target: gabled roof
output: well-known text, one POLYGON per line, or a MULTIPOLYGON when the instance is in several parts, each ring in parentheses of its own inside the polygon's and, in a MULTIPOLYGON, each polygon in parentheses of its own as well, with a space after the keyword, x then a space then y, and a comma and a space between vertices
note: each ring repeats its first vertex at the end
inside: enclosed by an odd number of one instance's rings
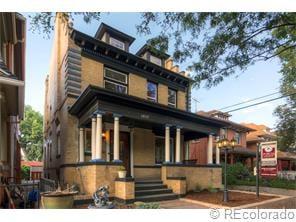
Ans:
POLYGON ((285 152, 278 150, 277 153, 277 157, 278 159, 287 160, 296 160, 296 153, 289 152, 285 152))
POLYGON ((144 53, 148 51, 153 55, 160 58, 167 59, 171 56, 165 53, 163 53, 152 46, 148 44, 146 44, 140 48, 136 54, 136 55, 141 57, 144 53))
POLYGON ((251 142, 262 141, 262 139, 276 139, 276 137, 275 133, 271 132, 269 127, 266 126, 262 124, 247 123, 243 123, 241 124, 245 126, 253 129, 247 136, 247 142, 251 142))
POLYGON ((107 32, 112 36, 119 38, 128 42, 130 46, 133 42, 134 42, 135 38, 120 31, 104 23, 101 23, 96 33, 94 38, 99 39, 101 39, 105 32, 107 32))

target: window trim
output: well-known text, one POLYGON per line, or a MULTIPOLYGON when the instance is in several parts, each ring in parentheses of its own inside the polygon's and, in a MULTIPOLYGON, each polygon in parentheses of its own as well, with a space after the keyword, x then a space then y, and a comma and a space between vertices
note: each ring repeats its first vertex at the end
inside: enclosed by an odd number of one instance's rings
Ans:
MULTIPOLYGON (((126 92, 122 94, 128 94, 128 89, 127 85, 120 84, 116 82, 108 80, 109 79, 105 79, 104 82, 104 88, 107 89, 106 86, 106 82, 116 85, 123 87, 124 87, 126 92)), ((119 93, 123 93, 121 92, 114 91, 112 92, 119 93)), ((108 90, 110 90, 109 88, 108 90)))
MULTIPOLYGON (((124 94, 128 94, 128 74, 123 72, 121 72, 111 68, 105 66, 104 69, 104 88, 107 89, 106 86, 106 82, 116 85, 117 85, 121 86, 125 88, 125 93, 121 93, 124 94), (106 75, 106 70, 110 70, 111 71, 125 76, 126 77, 125 79, 125 83, 124 83, 113 78, 111 78, 107 76, 106 75)), ((122 92, 111 91, 116 93, 120 93, 122 92)))
POLYGON ((171 88, 168 88, 168 106, 175 108, 177 107, 177 91, 171 88), (170 103, 169 100, 169 92, 170 90, 175 92, 175 104, 170 103))
POLYGON ((112 81, 116 82, 120 84, 123 84, 127 85, 128 83, 128 74, 127 74, 123 72, 118 71, 114 69, 108 67, 104 67, 104 80, 105 78, 107 79, 111 81, 112 81), (117 73, 121 75, 124 75, 126 78, 125 82, 122 82, 113 78, 106 76, 106 70, 109 70, 113 72, 117 73))
POLYGON ((160 66, 162 66, 162 59, 158 57, 151 55, 150 56, 149 61, 154 64, 160 66), (152 58, 156 60, 159 60, 160 64, 157 63, 152 61, 152 58))
POLYGON ((152 81, 147 80, 147 100, 151 101, 152 102, 158 102, 158 84, 152 81), (149 83, 154 84, 156 86, 156 90, 155 99, 154 98, 149 96, 148 93, 148 85, 149 83))
POLYGON ((109 44, 119 49, 124 50, 125 50, 125 42, 122 41, 116 38, 110 36, 109 39, 109 44), (118 47, 115 45, 113 45, 117 43, 112 44, 111 42, 113 41, 118 42, 123 44, 123 48, 119 47, 118 47))
POLYGON ((241 134, 239 132, 235 132, 234 134, 234 138, 239 146, 240 143, 241 145, 241 134))

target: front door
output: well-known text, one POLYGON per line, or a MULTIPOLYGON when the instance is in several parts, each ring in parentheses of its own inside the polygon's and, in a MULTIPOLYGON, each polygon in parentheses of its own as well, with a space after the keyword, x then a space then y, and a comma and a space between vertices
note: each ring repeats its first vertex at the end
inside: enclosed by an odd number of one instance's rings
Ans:
MULTIPOLYGON (((121 161, 122 159, 125 169, 126 167, 127 172, 127 176, 130 176, 130 133, 128 132, 120 132, 120 138, 119 147, 120 154, 119 156, 121 161)), ((113 129, 110 133, 111 155, 111 159, 113 159, 113 150, 114 136, 113 129)))

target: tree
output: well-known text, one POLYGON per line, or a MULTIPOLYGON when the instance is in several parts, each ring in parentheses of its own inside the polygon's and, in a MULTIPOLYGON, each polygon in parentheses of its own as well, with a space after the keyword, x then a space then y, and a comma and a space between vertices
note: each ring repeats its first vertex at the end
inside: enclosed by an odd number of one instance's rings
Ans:
MULTIPOLYGON (((161 27, 161 31, 155 37, 148 40, 149 44, 164 53, 168 51, 169 44, 173 44, 173 57, 176 62, 189 64, 187 67, 191 74, 196 86, 200 86, 200 82, 205 82, 207 87, 215 86, 229 76, 233 74, 238 70, 244 70, 255 62, 268 60, 278 56, 291 48, 295 48, 296 44, 296 37, 293 32, 296 28, 296 13, 286 13, 282 12, 276 13, 271 12, 265 13, 174 13, 170 12, 164 13, 156 13, 148 12, 142 14, 142 19, 137 27, 139 34, 151 34, 151 26, 155 24, 161 27), (272 35, 275 31, 279 35, 272 35)), ((39 30, 48 35, 53 29, 53 21, 56 14, 49 12, 45 13, 36 13, 31 17, 31 25, 33 31, 39 30)), ((61 13, 65 18, 69 18, 73 20, 75 15, 82 15, 85 22, 89 23, 94 19, 99 21, 101 13, 86 12, 76 13, 61 13)))
MULTIPOLYGON (((203 83, 209 88, 218 84, 228 77, 240 71, 244 71, 251 65, 259 61, 266 61, 275 58, 279 58, 282 65, 281 73, 283 74, 281 91, 284 95, 291 90, 291 86, 295 89, 295 59, 296 37, 296 13, 275 12, 243 13, 156 13, 148 12, 142 14, 142 19, 137 27, 139 34, 151 34, 151 27, 154 25, 161 27, 161 31, 154 37, 148 40, 150 46, 159 50, 163 53, 167 52, 170 44, 173 44, 173 57, 176 62, 188 64, 187 68, 190 72, 194 81, 194 86, 199 87, 203 83)), ((294 96, 288 98, 286 105, 278 107, 275 113, 279 118, 278 127, 278 131, 280 143, 283 147, 295 147, 295 101, 294 96)), ((53 15, 52 13, 37 13, 33 20, 33 26, 42 27, 46 34, 54 28, 51 22, 53 15)), ((100 13, 82 13, 87 18, 86 23, 93 19, 100 19, 100 13)), ((65 17, 69 16, 71 17, 73 13, 63 13, 65 17)))
POLYGON ((20 140, 21 147, 23 148, 27 158, 31 161, 35 160, 36 161, 40 161, 42 157, 43 137, 43 117, 39 112, 32 110, 34 109, 30 106, 26 105, 25 108, 25 116, 23 121, 21 121, 20 126, 21 135, 20 140))
POLYGON ((205 82, 207 87, 215 86, 225 78, 233 74, 238 70, 244 70, 255 62, 268 60, 278 56, 291 48, 295 48, 296 44, 296 36, 294 32, 296 28, 296 13, 152 13, 148 12, 142 14, 143 21, 137 27, 139 33, 146 34, 151 33, 150 27, 154 24, 160 26, 162 31, 149 41, 152 46, 164 51, 168 50, 169 42, 173 40, 174 44, 173 56, 176 61, 181 63, 185 62, 189 62, 188 70, 192 72, 195 82, 195 86, 200 86, 201 81, 205 82), (276 31, 279 35, 272 35, 276 31))
MULTIPOLYGON (((34 15, 28 15, 31 20, 31 31, 33 32, 38 31, 39 33, 43 33, 48 37, 53 30, 54 28, 54 21, 56 14, 55 12, 43 12, 39 13, 34 13, 34 15)), ((60 14, 66 19, 71 19, 69 20, 74 21, 74 17, 75 15, 82 16, 85 23, 90 23, 93 19, 98 20, 100 19, 100 12, 65 12, 60 14)))
MULTIPOLYGON (((289 95, 286 100, 287 102, 286 104, 278 106, 274 113, 278 117, 277 130, 278 140, 279 146, 282 150, 289 151, 296 151, 296 49, 294 48, 288 50, 280 55, 280 58, 282 63, 282 67, 281 71, 282 75, 281 84, 281 93, 284 95, 289 95)), ((296 29, 294 32, 296 33, 296 29)))

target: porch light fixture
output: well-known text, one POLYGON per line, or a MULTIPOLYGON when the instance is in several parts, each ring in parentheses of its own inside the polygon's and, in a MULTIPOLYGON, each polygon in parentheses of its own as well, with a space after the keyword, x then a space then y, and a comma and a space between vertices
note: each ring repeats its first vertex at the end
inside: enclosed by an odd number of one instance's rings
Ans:
POLYGON ((236 140, 234 138, 230 141, 226 138, 219 140, 217 144, 218 148, 222 150, 223 148, 224 150, 225 161, 224 166, 224 187, 223 200, 224 202, 228 202, 229 198, 228 198, 227 181, 227 159, 228 151, 231 147, 233 149, 237 144, 236 140))

